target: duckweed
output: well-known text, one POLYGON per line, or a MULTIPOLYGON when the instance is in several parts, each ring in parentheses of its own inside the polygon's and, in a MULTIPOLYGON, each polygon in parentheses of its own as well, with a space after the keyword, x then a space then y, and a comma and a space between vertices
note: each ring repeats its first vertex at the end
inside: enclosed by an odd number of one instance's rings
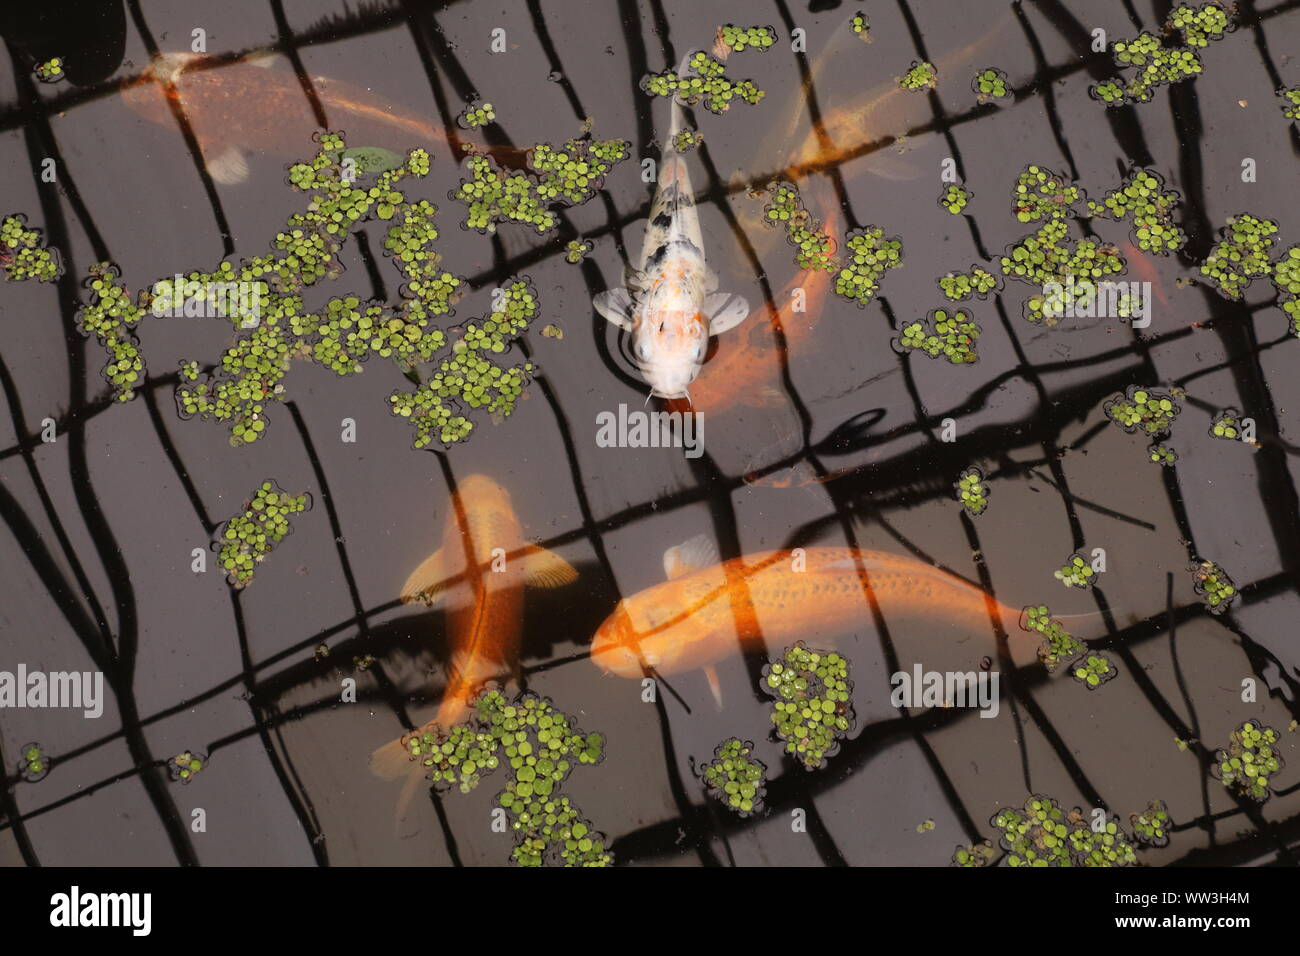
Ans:
POLYGON ((977 265, 973 265, 969 273, 950 272, 937 280, 938 287, 948 299, 955 301, 967 301, 973 296, 983 299, 1001 287, 1001 280, 977 265))
POLYGON ((992 99, 1001 99, 1010 95, 1011 91, 1007 81, 1007 75, 1004 71, 994 68, 986 68, 977 73, 972 81, 972 88, 981 103, 992 99))
POLYGON ((135 389, 145 380, 145 365, 133 329, 146 315, 145 311, 134 304, 131 296, 120 281, 120 272, 107 262, 91 266, 83 286, 90 292, 89 301, 77 313, 78 328, 84 335, 95 337, 108 353, 109 359, 101 373, 113 388, 116 401, 123 402, 134 397, 135 389))
POLYGON ((265 480, 245 505, 242 513, 231 518, 218 530, 214 544, 218 549, 218 562, 232 587, 242 589, 252 582, 256 568, 283 539, 292 532, 291 516, 306 512, 311 506, 310 496, 306 493, 296 496, 287 495, 271 480, 265 480))
POLYGON ((951 859, 951 865, 957 867, 972 868, 991 866, 997 855, 996 851, 988 839, 968 846, 957 846, 951 859))
POLYGON ((1018 176, 1012 193, 1012 210, 1019 222, 1026 223, 1044 220, 1050 221, 1073 214, 1071 207, 1082 197, 1082 190, 1048 168, 1029 164, 1018 176))
POLYGON ((1114 395, 1102 406, 1108 418, 1128 432, 1133 433, 1140 430, 1151 436, 1167 435, 1174 420, 1181 411, 1181 407, 1168 392, 1159 389, 1130 386, 1124 395, 1114 395))
POLYGON ((1049 672, 1054 672, 1060 667, 1073 661, 1086 651, 1085 645, 1073 637, 1060 622, 1052 617, 1049 608, 1045 605, 1025 607, 1022 614, 1022 628, 1028 631, 1038 631, 1045 639, 1038 649, 1039 658, 1049 672))
POLYGON ((1234 790, 1241 796, 1259 803, 1267 801, 1271 795, 1271 778, 1285 765, 1277 746, 1279 733, 1271 727, 1263 727, 1252 721, 1247 721, 1231 734, 1228 748, 1217 750, 1211 772, 1227 789, 1234 790))
POLYGON ((1236 440, 1241 437, 1240 414, 1234 409, 1226 409, 1214 415, 1209 431, 1210 436, 1222 440, 1236 440))
POLYGON ((696 131, 688 129, 683 129, 676 134, 672 141, 672 146, 675 151, 679 153, 686 153, 698 147, 704 140, 703 135, 696 131))
POLYGON ((961 213, 973 197, 973 193, 969 190, 962 186, 953 184, 947 186, 939 200, 939 204, 951 214, 956 215, 961 213))
POLYGON ((1177 453, 1173 448, 1166 445, 1157 443, 1152 445, 1149 449, 1149 456, 1151 461, 1166 467, 1173 466, 1177 461, 1177 453))
POLYGON ((577 265, 583 262, 594 246, 591 242, 581 239, 569 240, 566 248, 565 259, 568 263, 577 265))
POLYGON ((950 313, 942 309, 931 310, 926 320, 914 322, 903 327, 900 337, 894 343, 896 348, 904 354, 913 350, 921 350, 932 359, 942 356, 953 364, 971 364, 978 360, 975 344, 981 333, 980 327, 974 322, 968 312, 958 309, 950 313))
POLYGON ((35 65, 34 74, 38 80, 44 83, 54 83, 63 79, 65 75, 63 60, 57 56, 35 65))
POLYGON ((771 226, 784 228, 788 243, 796 248, 795 259, 796 265, 802 269, 811 269, 833 272, 840 268, 840 263, 835 254, 835 241, 821 230, 821 222, 813 218, 805 207, 796 187, 788 182, 775 181, 768 186, 767 193, 769 200, 764 206, 764 222, 771 226))
POLYGON ((766 94, 749 79, 734 81, 727 77, 724 64, 708 53, 697 51, 691 58, 683 75, 671 70, 643 77, 640 85, 642 90, 653 96, 674 96, 687 105, 694 106, 702 103, 706 109, 716 115, 728 111, 736 98, 755 106, 766 94))
POLYGON ((1068 587, 1091 588, 1095 582, 1096 572, 1081 554, 1076 552, 1070 556, 1065 565, 1054 572, 1054 577, 1068 587))
POLYGON ((62 262, 57 250, 46 249, 39 230, 27 229, 25 217, 11 214, 0 221, 0 271, 7 281, 24 281, 32 279, 47 283, 55 281, 63 272, 62 262))
POLYGON ((1102 684, 1115 678, 1119 674, 1113 661, 1105 655, 1100 653, 1088 653, 1075 661, 1071 668, 1071 676, 1090 690, 1094 690, 1102 684))
POLYGON ((29 743, 20 748, 20 758, 17 768, 19 776, 27 782, 32 783, 38 782, 50 773, 51 761, 39 744, 35 743, 29 743))
POLYGON ((972 516, 978 516, 986 510, 988 503, 989 488, 985 481, 982 473, 978 468, 972 467, 962 473, 954 486, 956 496, 967 513, 972 516))
POLYGON ((613 862, 604 838, 560 790, 574 767, 596 765, 604 759, 604 736, 598 733, 587 734, 577 728, 573 718, 557 710, 550 701, 527 692, 509 700, 494 687, 477 696, 470 721, 445 731, 435 725, 403 736, 403 745, 425 770, 437 790, 456 784, 463 794, 475 788, 484 776, 505 765, 510 778, 494 802, 506 812, 515 841, 510 860, 518 866, 607 866, 613 862))
POLYGON ((1154 847, 1165 847, 1169 841, 1169 834, 1174 824, 1164 803, 1159 800, 1153 800, 1143 812, 1130 815, 1130 824, 1135 839, 1142 845, 1154 847))
POLYGON ((865 308, 875 296, 886 271, 902 266, 903 248, 899 237, 885 237, 883 228, 872 225, 849 232, 846 237, 846 245, 850 258, 842 267, 835 278, 835 293, 854 302, 861 308, 865 308))
POLYGON ((722 46, 729 51, 738 52, 748 49, 765 51, 776 42, 776 30, 770 26, 757 26, 742 28, 732 24, 726 24, 719 28, 719 36, 722 46))
POLYGON ((1287 120, 1300 120, 1300 86, 1292 88, 1279 90, 1275 93, 1282 101, 1279 106, 1287 120))
POLYGON ((871 42, 869 19, 864 12, 858 10, 850 19, 849 23, 851 30, 865 42, 871 42))
POLYGON ((1191 567, 1195 592, 1200 595, 1212 614, 1221 614, 1229 610, 1236 598, 1237 590, 1233 581, 1223 569, 1212 561, 1202 560, 1191 567))
POLYGON ((1025 801, 1023 812, 1010 808, 998 811, 990 821, 1000 834, 1000 844, 1007 854, 1007 864, 1012 867, 1100 867, 1133 865, 1136 861, 1133 843, 1113 816, 1100 832, 1094 831, 1080 809, 1065 811, 1052 797, 1033 795, 1025 801))
POLYGON ((1089 88, 1091 96, 1109 106, 1150 102, 1158 88, 1195 77, 1203 72, 1204 68, 1196 50, 1205 47, 1209 41, 1221 38, 1233 25, 1230 13, 1218 5, 1210 2, 1197 9, 1184 5, 1176 7, 1165 24, 1166 33, 1182 32, 1184 45, 1166 46, 1157 34, 1144 32, 1132 40, 1120 40, 1111 45, 1112 56, 1117 66, 1134 71, 1126 81, 1120 76, 1089 88))
POLYGON ((185 784, 192 782, 199 773, 206 768, 208 759, 207 755, 196 751, 185 751, 172 758, 168 763, 169 772, 172 780, 185 784))
POLYGON ((697 772, 708 788, 709 796, 719 801, 743 818, 761 813, 765 794, 766 768, 762 762, 752 757, 753 742, 730 738, 718 745, 714 752, 713 759, 697 768, 697 772))
POLYGON ((1211 251, 1200 267, 1200 273, 1210 278, 1224 297, 1234 300, 1240 300, 1246 288, 1253 279, 1274 274, 1269 252, 1278 231, 1278 224, 1271 220, 1258 218, 1248 213, 1228 217, 1225 227, 1220 230, 1220 240, 1211 251))
POLYGON ((851 700, 852 688, 847 660, 837 653, 810 649, 799 642, 786 649, 782 657, 768 662, 763 668, 761 688, 774 699, 771 715, 777 738, 785 742, 785 752, 809 771, 821 769, 838 750, 841 742, 856 722, 851 700))
POLYGON ((938 78, 937 68, 931 63, 927 61, 913 61, 908 71, 901 76, 895 78, 902 89, 910 91, 916 91, 933 89, 937 86, 938 78))
POLYGON ((476 129, 495 121, 495 111, 493 105, 487 102, 467 107, 459 119, 459 124, 465 129, 476 129))
POLYGON ((1216 3, 1207 3, 1197 8, 1187 5, 1179 5, 1171 11, 1165 22, 1166 32, 1181 31, 1184 36, 1184 42, 1191 47, 1206 47, 1210 40, 1220 39, 1235 25, 1228 10, 1216 3))
POLYGON ((1087 205, 1091 215, 1117 221, 1130 220, 1132 225, 1131 237, 1141 250, 1166 256, 1182 248, 1186 242, 1186 233, 1173 223, 1172 218, 1181 198, 1176 190, 1165 190, 1163 178, 1154 171, 1142 168, 1134 168, 1116 189, 1106 193, 1100 201, 1088 200, 1087 205))
POLYGON ((1295 245, 1286 250, 1273 264, 1272 273, 1272 282, 1283 296, 1295 296, 1300 295, 1300 245, 1295 245))

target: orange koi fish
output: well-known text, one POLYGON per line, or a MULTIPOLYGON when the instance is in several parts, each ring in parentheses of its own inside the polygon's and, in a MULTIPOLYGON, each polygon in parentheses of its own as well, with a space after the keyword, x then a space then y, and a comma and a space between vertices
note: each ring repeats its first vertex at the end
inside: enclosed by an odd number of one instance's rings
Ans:
POLYGON ((1155 265, 1147 255, 1125 239, 1122 243, 1122 251, 1128 263, 1132 266, 1140 279, 1149 283, 1162 305, 1168 306, 1168 300, 1155 265))
MULTIPOLYGON (((486 682, 513 674, 517 670, 525 585, 552 588, 575 581, 578 573, 563 558, 538 546, 527 544, 507 492, 489 477, 474 474, 458 485, 444 526, 443 545, 410 574, 400 593, 402 602, 445 603, 451 651, 449 678, 436 716, 421 732, 435 725, 445 731, 467 716, 470 701, 486 682)), ((399 802, 400 816, 423 775, 400 738, 376 750, 370 759, 373 773, 388 780, 411 776, 399 802)))
MULTIPOLYGON (((222 185, 245 182, 249 174, 246 151, 266 153, 285 158, 301 158, 310 147, 312 135, 319 130, 317 118, 296 74, 271 67, 272 56, 256 55, 216 66, 214 58, 199 54, 165 53, 158 55, 139 79, 123 88, 122 95, 128 106, 152 122, 174 128, 176 123, 168 99, 181 106, 201 148, 210 176, 222 185)), ((353 144, 390 145, 399 151, 448 141, 445 128, 431 125, 415 113, 395 109, 388 100, 356 87, 323 77, 310 78, 331 128, 345 130, 353 144)), ((499 161, 518 164, 517 150, 493 151, 499 161)))
POLYGON ((638 680, 650 668, 665 674, 704 668, 716 699, 719 695, 715 664, 741 647, 772 652, 805 637, 823 642, 872 618, 865 590, 871 588, 886 619, 937 619, 973 632, 990 633, 992 615, 996 615, 1014 642, 1021 639, 1020 612, 951 574, 910 557, 877 551, 830 547, 806 547, 798 557, 792 550, 766 551, 718 563, 716 545, 703 534, 664 553, 666 581, 623 599, 597 631, 591 649, 591 660, 604 672, 638 680))

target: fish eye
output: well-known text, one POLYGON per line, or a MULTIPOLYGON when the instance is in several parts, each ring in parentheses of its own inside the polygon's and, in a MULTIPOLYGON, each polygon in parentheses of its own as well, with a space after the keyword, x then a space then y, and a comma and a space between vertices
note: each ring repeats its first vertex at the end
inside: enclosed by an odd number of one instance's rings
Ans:
POLYGON ((642 340, 637 342, 635 350, 638 357, 642 359, 649 360, 651 348, 649 342, 642 340))

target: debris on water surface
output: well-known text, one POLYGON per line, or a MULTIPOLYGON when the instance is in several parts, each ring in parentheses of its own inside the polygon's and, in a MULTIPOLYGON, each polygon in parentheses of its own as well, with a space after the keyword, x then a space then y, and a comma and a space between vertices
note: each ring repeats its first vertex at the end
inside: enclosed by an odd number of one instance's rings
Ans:
POLYGON ((766 766, 752 755, 753 741, 742 741, 738 738, 728 738, 715 748, 713 759, 697 767, 697 773, 706 785, 710 797, 722 803, 743 818, 761 813, 765 794, 766 766))

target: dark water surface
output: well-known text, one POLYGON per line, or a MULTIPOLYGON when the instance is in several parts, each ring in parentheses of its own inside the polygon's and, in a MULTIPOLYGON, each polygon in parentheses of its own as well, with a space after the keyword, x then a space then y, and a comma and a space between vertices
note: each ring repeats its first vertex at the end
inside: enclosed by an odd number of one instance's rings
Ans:
MULTIPOLYGON (((1300 82, 1300 3, 1239 3, 1241 27, 1202 51, 1206 73, 1139 106, 1107 111, 1087 90, 1116 71, 1088 46, 1095 26, 1117 39, 1160 28, 1168 3, 870 3, 871 45, 848 33, 852 4, 639 2, 376 4, 243 0, 219 4, 127 3, 121 61, 81 83, 34 84, 28 57, 65 41, 55 25, 39 38, 10 30, 0 82, 0 216, 21 211, 63 253, 63 280, 0 287, 1 669, 93 670, 89 648, 112 642, 119 688, 97 721, 63 710, 0 711, 0 862, 62 864, 503 864, 511 841, 488 825, 501 771, 470 793, 423 794, 394 830, 396 787, 366 771, 371 750, 435 715, 449 656, 442 612, 396 602, 402 580, 441 543, 451 481, 485 472, 509 491, 525 534, 564 555, 581 573, 574 585, 525 592, 523 681, 609 742, 603 764, 575 770, 563 789, 606 836, 619 864, 947 864, 954 846, 993 837, 989 816, 1036 793, 1127 817, 1162 798, 1178 826, 1167 848, 1142 851, 1144 863, 1293 864, 1300 836, 1295 719, 1300 678, 1300 502, 1296 490, 1297 343, 1266 279, 1233 304, 1207 285, 1177 285, 1208 252, 1227 216, 1245 211, 1279 220, 1278 253, 1299 239, 1296 128, 1281 115, 1273 90, 1300 82), (115 262, 133 291, 162 276, 262 253, 299 201, 284 183, 285 163, 314 154, 310 140, 289 156, 249 149, 249 181, 208 187, 178 127, 151 123, 126 105, 116 86, 148 65, 152 49, 188 50, 193 27, 206 28, 210 53, 292 52, 306 73, 360 86, 439 127, 476 97, 494 104, 498 125, 472 135, 525 146, 574 138, 589 117, 596 137, 630 139, 632 153, 589 204, 564 211, 558 239, 503 224, 496 239, 457 228, 465 209, 446 196, 464 174, 448 146, 394 133, 387 149, 429 148, 433 171, 407 189, 438 204, 444 266, 473 283, 460 316, 484 314, 488 290, 509 274, 531 277, 542 307, 522 345, 541 370, 513 415, 447 451, 411 451, 411 429, 388 412, 388 394, 409 384, 386 362, 349 377, 295 362, 262 442, 231 449, 222 425, 178 418, 173 397, 179 358, 215 362, 231 338, 226 320, 148 319, 139 330, 150 378, 132 402, 114 405, 99 373, 104 351, 74 329, 81 276, 98 259, 115 262), (800 180, 806 202, 838 196, 845 225, 877 224, 904 241, 905 259, 866 310, 828 296, 770 406, 728 408, 706 418, 705 454, 596 446, 596 415, 646 398, 618 332, 590 307, 640 248, 650 190, 638 170, 666 129, 667 106, 638 90, 642 75, 671 67, 724 23, 775 25, 777 45, 730 60, 768 93, 760 105, 692 113, 706 140, 689 158, 712 268, 752 304, 779 293, 795 274, 790 247, 763 226, 747 187, 782 169, 818 115, 851 108, 921 58, 940 67, 935 94, 896 94, 854 123, 862 154, 800 180), (851 659, 857 728, 825 769, 810 774, 783 757, 755 679, 764 657, 734 653, 720 663, 721 711, 701 671, 667 675, 674 691, 645 704, 638 681, 603 675, 583 654, 616 601, 662 581, 664 549, 706 531, 725 557, 804 544, 910 553, 988 587, 1010 606, 1045 603, 1118 664, 1119 676, 1093 693, 1025 658, 1004 662, 1001 714, 891 707, 892 670, 969 668, 998 652, 994 637, 938 622, 897 624, 883 641, 867 604, 851 633, 806 633, 851 659), (1048 166, 1100 197, 1134 164, 1156 169, 1181 194, 1188 249, 1154 264, 1164 294, 1143 337, 1116 320, 1035 327, 1021 318, 1024 284, 968 304, 982 328, 979 363, 961 368, 890 348, 898 327, 946 304, 934 278, 993 260, 1031 229, 1009 214, 1014 178, 1027 162, 1048 166), (242 593, 190 568, 191 556, 266 476, 315 502, 242 593), (1207 773, 1210 756, 1247 719, 1279 729, 1286 765, 1267 804, 1239 801, 1207 773), (708 799, 692 768, 730 735, 752 740, 769 771, 767 814, 743 821, 708 799), (1145 440, 1106 423, 1102 403, 1133 384, 1184 388, 1172 470, 1148 463, 1145 440), (1196 555, 1219 562, 1243 592, 1228 615, 1206 614, 1187 568, 1196 555), (1064 589, 1051 575, 1073 551, 1107 551, 1099 593, 1064 589), (952 497, 952 482, 972 464, 992 477, 989 511, 971 520, 952 497), (1212 414, 1232 406, 1258 422, 1259 447, 1208 436, 1212 414), (963 217, 939 208, 940 164, 952 156, 974 198, 963 217), (1007 72, 1016 101, 980 108, 968 80, 985 65, 1007 72), (14 775, 20 746, 33 740, 55 760, 50 775, 34 785, 14 775), (190 786, 168 782, 165 761, 186 749, 208 753, 211 763, 190 786), (564 262, 564 243, 580 234, 595 244, 581 267, 564 262), (828 50, 808 101, 799 94, 802 72, 828 50), (58 187, 40 181, 45 156, 58 158, 58 187), (790 52, 790 28, 807 31, 808 56, 790 52), (55 444, 38 440, 44 417, 60 422, 55 444), (359 702, 338 702, 346 677, 357 679, 359 702), (791 833, 791 810, 806 810, 809 833, 791 833), (493 29, 506 30, 507 53, 488 52, 493 29), (207 811, 208 833, 189 831, 195 807, 207 811), (339 441, 341 419, 355 419, 358 441, 339 441), (1241 181, 1242 158, 1257 160, 1257 182, 1241 181), (1242 703, 1245 679, 1258 682, 1257 701, 1242 703), (950 416, 959 439, 939 440, 950 416)), ((395 300, 400 277, 379 254, 384 228, 362 227, 375 267, 348 241, 345 276, 326 290, 395 300)), ((250 98, 246 108, 311 121, 311 101, 250 98)), ((1101 238, 1121 244, 1129 225, 1095 220, 1101 238)))

